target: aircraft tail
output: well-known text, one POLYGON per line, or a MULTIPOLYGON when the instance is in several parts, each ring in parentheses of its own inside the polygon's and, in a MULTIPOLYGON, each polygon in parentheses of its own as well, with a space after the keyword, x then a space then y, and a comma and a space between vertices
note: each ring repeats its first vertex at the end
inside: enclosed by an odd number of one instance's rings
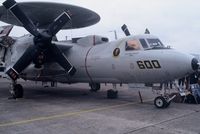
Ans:
POLYGON ((6 47, 7 48, 12 45, 15 41, 12 37, 8 36, 10 33, 13 27, 13 25, 8 25, 6 26, 1 26, 0 29, 0 47, 6 47))
POLYGON ((10 33, 13 27, 13 25, 9 25, 5 26, 1 26, 0 29, 0 37, 8 36, 10 33))

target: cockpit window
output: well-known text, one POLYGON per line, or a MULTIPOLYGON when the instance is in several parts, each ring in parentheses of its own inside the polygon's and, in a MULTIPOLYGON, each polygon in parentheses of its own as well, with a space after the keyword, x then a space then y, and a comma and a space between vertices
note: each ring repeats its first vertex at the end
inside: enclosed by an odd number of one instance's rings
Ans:
POLYGON ((144 49, 147 48, 148 48, 148 46, 145 40, 146 39, 139 39, 141 44, 144 49))
POLYGON ((164 47, 164 46, 160 40, 158 39, 147 39, 148 42, 151 48, 152 46, 152 48, 155 47, 164 47))
POLYGON ((139 40, 130 40, 126 42, 125 50, 128 51, 134 50, 138 50, 141 49, 140 46, 139 42, 137 41, 139 40))

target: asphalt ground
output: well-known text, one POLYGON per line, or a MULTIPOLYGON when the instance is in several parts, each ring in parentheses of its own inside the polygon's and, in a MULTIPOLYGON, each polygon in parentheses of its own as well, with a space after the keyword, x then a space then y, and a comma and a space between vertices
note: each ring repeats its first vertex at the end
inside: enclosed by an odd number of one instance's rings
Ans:
POLYGON ((40 83, 36 84, 33 82, 20 82, 24 88, 24 98, 15 100, 13 99, 7 99, 10 95, 8 91, 9 89, 9 82, 5 80, 0 80, 0 134, 162 134, 200 134, 200 105, 194 104, 171 103, 171 105, 166 109, 158 109, 152 104, 155 96, 149 88, 139 88, 129 89, 127 85, 117 86, 119 98, 117 99, 107 99, 106 95, 108 89, 112 88, 111 84, 106 86, 102 84, 102 88, 98 93, 90 92, 88 84, 78 84, 72 85, 62 84, 58 84, 58 87, 43 87, 40 83), (144 103, 141 105, 138 93, 140 89, 144 103))

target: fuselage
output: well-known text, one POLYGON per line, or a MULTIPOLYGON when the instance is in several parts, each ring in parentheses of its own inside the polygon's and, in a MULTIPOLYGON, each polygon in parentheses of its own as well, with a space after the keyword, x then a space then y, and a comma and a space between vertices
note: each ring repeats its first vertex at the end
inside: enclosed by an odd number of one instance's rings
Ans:
MULTIPOLYGON (((43 69, 38 70, 34 68, 34 65, 32 64, 26 69, 25 69, 21 75, 21 77, 27 80, 44 81, 53 81, 65 83, 75 83, 79 82, 88 83, 157 83, 170 81, 190 74, 196 70, 192 64, 194 61, 194 57, 188 54, 183 53, 173 49, 164 47, 158 38, 154 36, 150 35, 140 35, 138 36, 132 36, 115 41, 111 42, 105 42, 97 44, 93 43, 89 44, 83 44, 73 43, 69 41, 65 41, 67 45, 73 45, 73 47, 68 49, 63 49, 61 46, 60 48, 71 63, 77 70, 74 76, 68 76, 62 67, 61 67, 56 63, 50 60, 49 62, 45 63, 43 69)), ((33 44, 32 40, 32 36, 28 37, 30 38, 25 37, 18 40, 12 47, 13 50, 16 50, 11 57, 11 61, 6 65, 14 64, 18 58, 19 58, 28 46, 27 44, 33 44)), ((53 58, 50 54, 48 58, 53 58)))

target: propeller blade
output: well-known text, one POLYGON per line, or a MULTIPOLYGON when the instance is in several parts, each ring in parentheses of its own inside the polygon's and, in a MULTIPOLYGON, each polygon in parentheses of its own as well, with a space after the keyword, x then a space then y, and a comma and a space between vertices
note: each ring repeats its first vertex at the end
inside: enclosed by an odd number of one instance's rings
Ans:
POLYGON ((61 51, 56 45, 52 44, 51 47, 51 51, 53 55, 56 60, 56 61, 60 66, 64 68, 67 73, 71 76, 73 76, 75 74, 76 70, 74 66, 72 66, 72 65, 68 60, 64 54, 62 51, 61 53, 61 51))
POLYGON ((15 65, 6 72, 10 78, 14 80, 14 81, 18 78, 20 73, 32 62, 33 58, 36 53, 36 51, 35 46, 30 46, 24 53, 20 58, 15 64, 15 65))
POLYGON ((71 20, 71 19, 70 15, 66 12, 63 12, 61 15, 56 18, 52 24, 48 27, 48 31, 51 35, 52 36, 56 35, 56 34, 67 22, 71 20))
POLYGON ((125 24, 120 28, 122 29, 126 36, 130 36, 130 33, 126 25, 125 24))
POLYGON ((69 14, 65 11, 54 20, 47 29, 44 29, 44 31, 40 32, 29 17, 20 9, 20 7, 15 0, 6 0, 3 4, 5 7, 7 9, 22 23, 25 29, 35 36, 34 39, 34 46, 30 46, 15 64, 15 65, 6 72, 13 80, 16 80, 19 76, 19 75, 32 61, 36 63, 34 64, 40 63, 37 65, 43 64, 44 60, 43 61, 44 54, 40 55, 40 50, 41 52, 44 50, 48 48, 51 52, 60 66, 64 68, 67 73, 71 76, 76 72, 76 70, 74 66, 69 62, 65 56, 61 51, 56 45, 51 43, 52 39, 56 34, 65 24, 71 20, 71 18, 69 14))
POLYGON ((39 36, 40 35, 37 29, 37 28, 33 23, 24 13, 20 8, 16 1, 14 0, 6 0, 3 4, 5 8, 9 10, 18 20, 21 24, 22 23, 25 29, 35 36, 39 36))

